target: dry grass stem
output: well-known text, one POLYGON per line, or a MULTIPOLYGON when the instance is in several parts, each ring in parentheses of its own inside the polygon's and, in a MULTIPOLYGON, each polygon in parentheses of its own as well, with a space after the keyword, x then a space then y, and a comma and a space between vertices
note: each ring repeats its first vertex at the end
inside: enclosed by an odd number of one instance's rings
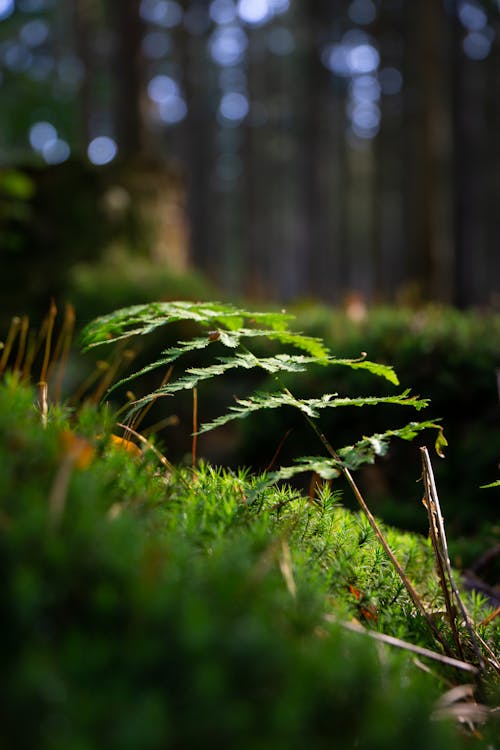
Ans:
POLYGON ((196 465, 197 457, 198 421, 198 391, 196 387, 194 387, 192 392, 193 398, 192 428, 192 465, 193 469, 196 465))
MULTIPOLYGON (((421 451, 423 466, 423 475, 426 499, 432 529, 436 536, 435 545, 436 562, 444 569, 447 575, 440 579, 445 600, 449 599, 451 604, 451 596, 453 596, 456 606, 459 610, 468 633, 475 653, 478 665, 483 672, 487 668, 481 651, 480 642, 471 619, 466 609, 455 581, 450 561, 443 517, 435 483, 432 467, 427 449, 422 446, 421 451), (448 590, 446 578, 450 587, 451 591, 448 590)), ((463 653, 459 635, 454 622, 454 613, 449 611, 450 625, 459 642, 461 652, 463 653)))
POLYGON ((16 338, 21 325, 21 319, 17 316, 12 318, 10 326, 0 360, 0 376, 4 371, 5 369, 16 338))
POLYGON ((338 624, 342 627, 348 630, 365 635, 369 637, 387 644, 419 655, 466 672, 477 674, 478 670, 475 666, 467 662, 435 652, 429 649, 415 645, 398 638, 376 631, 366 629, 358 623, 339 620, 335 615, 327 614, 325 620, 331 623, 338 624))
POLYGON ((117 426, 121 427, 126 433, 130 433, 144 445, 148 447, 157 457, 164 466, 172 473, 175 471, 174 467, 162 453, 157 449, 155 445, 151 443, 148 439, 127 424, 117 423, 117 426))

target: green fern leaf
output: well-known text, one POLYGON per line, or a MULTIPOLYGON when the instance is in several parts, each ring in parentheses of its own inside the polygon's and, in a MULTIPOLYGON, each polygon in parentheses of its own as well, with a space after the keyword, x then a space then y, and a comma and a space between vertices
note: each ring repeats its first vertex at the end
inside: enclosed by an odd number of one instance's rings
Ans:
POLYGON ((403 406, 410 406, 418 410, 428 406, 428 400, 410 396, 410 391, 406 390, 401 394, 394 396, 377 397, 339 398, 337 394, 325 394, 317 399, 297 399, 289 391, 282 391, 274 393, 262 392, 257 392, 252 396, 246 399, 236 399, 236 406, 229 406, 229 411, 207 424, 201 426, 200 433, 205 432, 234 420, 245 418, 255 412, 265 409, 281 408, 285 406, 291 406, 297 409, 313 420, 318 418, 320 410, 327 408, 334 408, 342 406, 368 406, 380 404, 395 404, 403 406))
POLYGON ((243 327, 245 322, 267 326, 274 331, 283 331, 287 329, 288 323, 294 317, 283 313, 270 313, 252 312, 226 304, 199 302, 175 301, 171 302, 160 302, 123 308, 108 315, 99 317, 86 326, 82 335, 82 342, 85 349, 136 335, 144 335, 170 323, 189 320, 206 327, 221 328, 231 331, 237 331, 243 327))
POLYGON ((344 468, 355 470, 363 465, 374 463, 376 457, 385 455, 389 448, 391 439, 396 438, 407 440, 411 440, 424 430, 431 428, 441 429, 435 422, 427 421, 423 422, 411 422, 401 428, 375 434, 364 438, 353 445, 341 448, 336 452, 340 459, 326 458, 322 456, 304 456, 297 459, 294 465, 282 467, 277 471, 270 473, 269 478, 272 483, 282 480, 286 481, 302 473, 314 472, 326 480, 333 479, 339 476, 344 468))

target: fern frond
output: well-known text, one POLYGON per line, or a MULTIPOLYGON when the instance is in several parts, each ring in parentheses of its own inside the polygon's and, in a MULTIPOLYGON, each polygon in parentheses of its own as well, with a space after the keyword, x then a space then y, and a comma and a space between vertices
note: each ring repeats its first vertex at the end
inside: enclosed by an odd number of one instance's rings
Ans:
POLYGON ((123 308, 108 315, 99 317, 86 326, 82 334, 82 342, 85 349, 136 335, 144 335, 168 324, 181 321, 192 321, 206 327, 221 328, 231 331, 237 331, 243 328, 245 323, 254 324, 258 323, 275 331, 287 330, 288 321, 295 317, 284 313, 268 312, 253 312, 227 304, 200 302, 174 301, 150 303, 123 308))
POLYGON ((403 406, 410 406, 418 410, 428 406, 428 400, 409 395, 410 391, 406 390, 401 394, 393 396, 376 397, 342 398, 335 394, 324 394, 318 399, 296 399, 289 391, 285 390, 276 393, 258 392, 246 399, 236 399, 236 406, 230 406, 228 412, 209 423, 201 426, 199 433, 208 431, 236 419, 242 419, 255 412, 265 409, 273 409, 285 406, 291 406, 299 410, 312 420, 318 418, 320 410, 327 408, 334 408, 344 406, 367 406, 379 404, 395 404, 403 406))
POLYGON ((392 438, 398 438, 409 442, 416 437, 419 432, 431 428, 441 430, 440 426, 434 422, 426 421, 424 422, 411 422, 399 429, 394 429, 364 437, 353 445, 340 448, 337 452, 339 460, 332 458, 326 458, 322 456, 304 456, 297 459, 294 465, 282 467, 277 471, 270 473, 269 478, 272 483, 282 480, 286 481, 302 473, 314 472, 326 480, 333 479, 339 476, 343 469, 356 470, 362 465, 374 463, 376 457, 386 455, 392 438))

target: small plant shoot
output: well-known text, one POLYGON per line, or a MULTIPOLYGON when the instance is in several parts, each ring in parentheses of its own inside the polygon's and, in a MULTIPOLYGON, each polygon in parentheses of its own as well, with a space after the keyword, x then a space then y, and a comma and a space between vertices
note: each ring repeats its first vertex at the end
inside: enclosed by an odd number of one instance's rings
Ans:
POLYGON ((260 411, 290 407, 300 412, 329 456, 313 456, 300 459, 292 466, 283 467, 269 477, 274 480, 289 478, 304 471, 314 471, 324 478, 338 476, 343 469, 356 469, 386 453, 391 439, 413 440, 420 432, 429 428, 437 430, 436 450, 440 453, 446 443, 440 426, 434 421, 412 421, 402 427, 362 437, 353 445, 333 449, 321 432, 320 417, 324 410, 348 407, 367 407, 387 403, 420 411, 428 405, 428 400, 413 396, 407 388, 396 395, 347 397, 335 392, 323 394, 320 398, 297 398, 281 379, 288 373, 302 373, 315 366, 326 368, 351 368, 381 378, 398 387, 399 381, 393 367, 368 360, 364 353, 357 359, 337 358, 321 339, 295 332, 289 327, 294 318, 284 312, 254 312, 227 304, 175 301, 133 306, 99 318, 87 326, 83 334, 83 345, 88 348, 119 341, 130 337, 147 335, 169 324, 190 321, 197 325, 197 334, 160 352, 158 359, 116 383, 111 390, 134 380, 154 370, 181 363, 181 374, 133 403, 128 412, 129 419, 159 397, 171 395, 183 390, 194 390, 205 381, 219 377, 228 377, 237 370, 260 370, 271 377, 272 389, 256 391, 244 398, 237 398, 227 411, 198 429, 201 434, 235 420, 242 420, 260 411), (182 356, 202 350, 213 350, 213 362, 207 365, 182 369, 182 356), (252 340, 261 339, 275 346, 276 352, 272 355, 260 356, 252 351, 252 340))

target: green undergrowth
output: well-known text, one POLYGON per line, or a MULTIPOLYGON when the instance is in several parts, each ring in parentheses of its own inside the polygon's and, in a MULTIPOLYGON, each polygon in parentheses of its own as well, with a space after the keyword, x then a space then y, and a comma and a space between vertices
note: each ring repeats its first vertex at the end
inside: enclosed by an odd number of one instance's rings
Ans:
MULTIPOLYGON (((115 445, 116 416, 105 407, 88 406, 78 410, 52 405, 45 414, 37 392, 9 373, 0 384, 0 586, 2 690, 0 705, 0 746, 60 750, 194 749, 213 745, 224 748, 368 748, 492 748, 498 726, 483 705, 485 724, 477 721, 477 703, 495 705, 495 681, 426 657, 370 640, 368 632, 395 636, 440 654, 424 619, 418 614, 365 518, 342 507, 342 497, 323 481, 309 498, 283 484, 271 485, 265 478, 201 464, 195 469, 166 467, 154 443, 146 444, 140 456, 115 445), (464 692, 461 700, 450 696, 452 686, 464 692), (345 623, 361 628, 362 633, 345 630, 345 623)), ((390 544, 448 643, 450 639, 428 539, 382 527, 390 544)), ((499 653, 498 618, 479 626, 492 610, 478 594, 467 602, 483 639, 499 653)))

